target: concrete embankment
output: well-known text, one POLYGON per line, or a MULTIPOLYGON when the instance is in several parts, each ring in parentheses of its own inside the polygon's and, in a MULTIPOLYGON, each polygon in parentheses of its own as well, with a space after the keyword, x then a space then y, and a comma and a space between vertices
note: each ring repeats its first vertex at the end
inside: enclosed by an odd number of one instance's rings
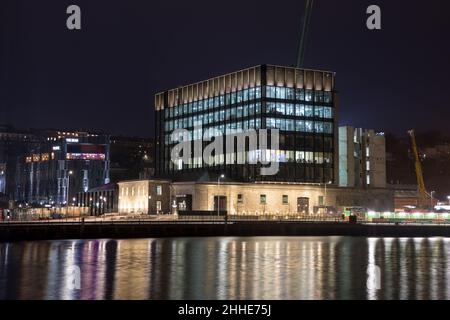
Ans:
POLYGON ((65 223, 51 222, 53 223, 0 224, 0 241, 38 240, 69 239, 122 238, 176 237, 231 236, 352 236, 375 237, 450 237, 450 226, 436 225, 403 225, 335 223, 331 222, 324 223, 300 222, 244 222, 224 224, 189 223, 129 223, 125 222, 117 223, 65 223))

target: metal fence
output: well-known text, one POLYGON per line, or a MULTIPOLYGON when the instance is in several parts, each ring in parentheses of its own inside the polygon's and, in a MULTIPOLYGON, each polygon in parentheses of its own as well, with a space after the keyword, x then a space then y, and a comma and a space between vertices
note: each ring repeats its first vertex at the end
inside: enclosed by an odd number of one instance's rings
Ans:
POLYGON ((154 215, 116 216, 112 215, 110 216, 84 216, 55 218, 34 216, 21 216, 20 219, 13 219, 1 222, 0 223, 21 224, 59 223, 76 224, 84 223, 85 224, 170 224, 193 223, 215 224, 232 223, 242 223, 251 222, 255 223, 292 222, 345 222, 341 217, 326 215, 285 215, 287 216, 275 215, 247 216, 238 215, 218 216, 186 216, 164 215, 154 215))

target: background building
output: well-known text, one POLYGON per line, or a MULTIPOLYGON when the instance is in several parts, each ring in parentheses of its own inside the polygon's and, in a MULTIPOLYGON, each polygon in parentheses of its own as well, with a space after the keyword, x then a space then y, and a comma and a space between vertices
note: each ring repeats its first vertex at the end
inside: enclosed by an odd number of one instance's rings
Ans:
POLYGON ((85 191, 109 182, 109 137, 105 135, 94 134, 85 132, 43 130, 34 132, 35 142, 27 146, 27 152, 18 156, 15 171, 15 180, 14 200, 31 205, 43 205, 48 204, 57 206, 71 204, 75 204, 75 197, 78 192, 85 191))
POLYGON ((119 213, 128 214, 167 214, 171 212, 171 186, 170 181, 157 179, 159 180, 139 180, 119 182, 119 213))
MULTIPOLYGON (((358 188, 345 188, 333 186, 300 184, 301 183, 270 183, 266 182, 250 183, 224 182, 219 185, 212 182, 173 182, 170 189, 165 190, 170 193, 171 203, 176 203, 179 215, 181 211, 202 212, 210 211, 213 216, 218 210, 225 211, 230 215, 307 215, 321 212, 321 208, 327 207, 329 214, 343 212, 345 208, 354 207, 360 207, 368 210, 383 211, 393 211, 393 194, 390 190, 381 188, 362 189, 358 188), (221 207, 217 208, 217 199, 218 199, 221 207)), ((119 207, 126 204, 121 199, 126 199, 128 206, 132 205, 127 201, 134 201, 129 197, 119 199, 119 207)), ((135 191, 135 198, 138 186, 134 181, 135 191)), ((144 196, 142 202, 145 202, 144 196)))
MULTIPOLYGON (((268 65, 261 65, 156 94, 155 99, 156 123, 156 176, 178 180, 203 181, 215 181, 220 174, 225 174, 228 180, 249 182, 258 181, 286 181, 323 183, 328 181, 337 182, 337 128, 336 93, 334 89, 334 73, 326 71, 308 70, 268 65), (280 170, 276 176, 264 176, 260 174, 261 164, 249 164, 250 160, 259 157, 260 150, 246 150, 244 156, 246 160, 245 164, 237 164, 237 150, 229 154, 215 154, 215 165, 207 166, 201 157, 191 156, 191 162, 182 164, 174 164, 171 160, 170 151, 174 144, 169 137, 175 129, 189 129, 192 146, 203 138, 205 131, 210 128, 214 128, 226 135, 241 131, 279 128, 280 132, 280 142, 278 150, 269 150, 271 160, 279 162, 280 170), (202 124, 202 130, 194 130, 194 124, 202 124)), ((203 148, 208 144, 203 141, 203 148)))
POLYGON ((145 138, 133 137, 113 136, 110 140, 110 178, 112 182, 118 182, 124 180, 147 179, 154 175, 154 162, 155 148, 154 140, 145 138))
POLYGON ((384 134, 375 133, 375 131, 347 126, 339 127, 339 185, 343 187, 372 188, 386 188, 386 162, 385 139, 384 134))
POLYGON ((85 207, 89 208, 89 215, 99 215, 103 214, 108 213, 118 212, 118 185, 115 183, 109 183, 101 186, 90 189, 85 192, 79 192, 76 196, 76 206, 81 207, 85 207))
POLYGON ((4 125, 0 125, 0 193, 4 193, 8 199, 14 199, 15 191, 16 166, 18 157, 29 152, 28 151, 32 146, 39 143, 39 138, 34 135, 30 130, 18 130, 10 126, 4 125))
POLYGON ((0 163, 0 195, 6 195, 6 163, 0 163))
POLYGON ((33 206, 51 205, 56 206, 77 204, 83 200, 83 205, 88 205, 93 214, 117 210, 118 195, 116 190, 111 190, 111 183, 123 180, 142 179, 148 179, 154 175, 154 140, 136 137, 110 136, 106 134, 72 130, 34 129, 23 130, 4 125, 0 129, 0 194, 5 199, 24 203, 33 206), (107 206, 96 207, 97 201, 84 201, 91 198, 102 197, 105 190, 112 194, 112 198, 107 206), (82 196, 85 191, 88 195, 82 196))

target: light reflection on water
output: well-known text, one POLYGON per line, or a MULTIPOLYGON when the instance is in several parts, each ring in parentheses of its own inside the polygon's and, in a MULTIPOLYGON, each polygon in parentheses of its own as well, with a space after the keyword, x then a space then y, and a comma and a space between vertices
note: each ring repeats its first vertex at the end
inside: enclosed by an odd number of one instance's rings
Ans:
POLYGON ((115 240, 77 240, 0 243, 0 299, 450 299, 450 238, 372 238, 338 237, 280 237, 218 238, 182 238, 115 240), (77 265, 81 270, 81 289, 73 288, 73 269, 77 265), (375 279, 372 270, 379 267, 381 277, 379 289, 366 284, 375 279))

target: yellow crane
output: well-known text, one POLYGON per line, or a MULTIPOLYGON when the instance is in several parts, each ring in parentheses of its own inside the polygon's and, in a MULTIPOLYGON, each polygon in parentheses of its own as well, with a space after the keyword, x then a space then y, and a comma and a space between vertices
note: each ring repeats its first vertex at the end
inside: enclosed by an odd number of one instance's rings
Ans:
POLYGON ((419 208, 423 208, 427 207, 427 194, 423 177, 422 166, 420 160, 418 151, 416 141, 414 130, 409 130, 408 132, 411 138, 412 150, 414 155, 415 161, 415 169, 418 187, 418 206, 419 208))

